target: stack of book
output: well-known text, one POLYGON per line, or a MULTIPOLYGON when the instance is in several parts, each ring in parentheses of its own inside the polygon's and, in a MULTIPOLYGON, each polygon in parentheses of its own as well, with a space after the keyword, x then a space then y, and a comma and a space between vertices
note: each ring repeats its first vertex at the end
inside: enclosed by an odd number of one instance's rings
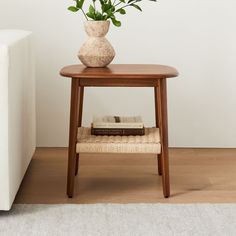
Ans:
POLYGON ((105 116, 103 117, 94 117, 91 126, 91 134, 94 135, 112 135, 110 136, 117 135, 123 136, 136 135, 144 135, 145 133, 144 125, 141 117, 139 116, 126 117, 116 116, 105 116))

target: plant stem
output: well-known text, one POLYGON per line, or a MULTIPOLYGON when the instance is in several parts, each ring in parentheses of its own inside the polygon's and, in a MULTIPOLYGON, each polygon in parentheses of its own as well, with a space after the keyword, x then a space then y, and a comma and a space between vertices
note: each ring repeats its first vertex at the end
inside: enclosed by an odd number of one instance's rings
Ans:
MULTIPOLYGON (((131 4, 127 4, 127 5, 124 6, 118 9, 118 10, 121 9, 125 8, 129 6, 131 6, 131 4)), ((138 2, 137 0, 136 1, 132 3, 132 4, 135 3, 134 4, 138 2)), ((117 12, 117 11, 116 10, 116 12, 117 12)))
POLYGON ((101 15, 102 14, 103 17, 104 13, 101 0, 99 0, 100 4, 100 6, 102 11, 101 15))
POLYGON ((93 5, 96 13, 96 8, 95 1, 93 1, 93 5))
POLYGON ((115 7, 121 4, 123 2, 120 2, 115 5, 111 5, 113 6, 108 9, 109 10, 113 7, 115 7))
POLYGON ((115 5, 113 6, 115 7, 121 4, 123 2, 120 2, 115 5))
POLYGON ((96 21, 96 9, 95 0, 92 0, 94 8, 94 17, 96 21))
POLYGON ((85 13, 83 9, 81 9, 83 13, 83 14, 85 17, 88 22, 88 18, 85 13))

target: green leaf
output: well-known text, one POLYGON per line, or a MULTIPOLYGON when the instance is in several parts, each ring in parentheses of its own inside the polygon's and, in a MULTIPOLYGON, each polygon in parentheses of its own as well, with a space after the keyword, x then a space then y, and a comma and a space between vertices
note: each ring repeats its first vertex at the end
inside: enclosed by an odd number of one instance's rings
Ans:
POLYGON ((112 10, 110 9, 106 11, 106 13, 110 18, 114 18, 114 15, 112 10))
POLYGON ((136 4, 130 4, 130 6, 132 6, 140 11, 142 11, 142 9, 136 4))
POLYGON ((90 14, 89 12, 85 14, 87 15, 87 16, 92 19, 95 20, 95 15, 94 14, 90 14))
POLYGON ((115 26, 120 27, 121 26, 121 22, 115 19, 116 18, 111 18, 112 22, 115 26))
POLYGON ((79 0, 81 1, 77 0, 77 8, 83 9, 82 8, 85 0, 79 0))
POLYGON ((96 10, 95 16, 96 20, 100 21, 103 20, 103 17, 101 13, 97 11, 96 10))
POLYGON ((103 17, 104 19, 102 20, 106 20, 110 18, 108 15, 104 15, 103 17))
POLYGON ((127 13, 126 12, 125 9, 121 8, 116 11, 117 12, 118 12, 123 15, 127 13))
POLYGON ((120 2, 125 3, 125 0, 119 0, 120 2))
POLYGON ((89 13, 94 15, 95 14, 95 10, 93 6, 91 4, 89 7, 89 13))
POLYGON ((80 10, 78 8, 74 6, 70 6, 69 8, 68 6, 68 10, 73 11, 71 12, 76 12, 80 10))
POLYGON ((103 4, 105 5, 102 5, 102 9, 104 13, 105 12, 111 8, 111 5, 107 4, 103 4))
POLYGON ((102 19, 100 20, 104 21, 108 19, 106 18, 107 16, 106 15, 102 15, 102 19))

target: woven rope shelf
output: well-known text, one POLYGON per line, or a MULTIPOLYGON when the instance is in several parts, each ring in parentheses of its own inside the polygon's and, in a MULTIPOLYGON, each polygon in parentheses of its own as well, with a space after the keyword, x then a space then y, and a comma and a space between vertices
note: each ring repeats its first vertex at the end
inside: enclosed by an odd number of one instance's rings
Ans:
POLYGON ((145 136, 99 136, 91 135, 91 128, 80 127, 78 130, 78 136, 76 148, 76 153, 143 153, 156 154, 160 154, 161 150, 159 128, 145 128, 145 136))

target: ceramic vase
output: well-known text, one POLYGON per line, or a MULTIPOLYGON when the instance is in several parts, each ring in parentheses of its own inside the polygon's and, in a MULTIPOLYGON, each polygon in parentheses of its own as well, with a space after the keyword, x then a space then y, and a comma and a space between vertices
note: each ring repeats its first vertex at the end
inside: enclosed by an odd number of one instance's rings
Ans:
POLYGON ((85 22, 85 30, 87 34, 89 37, 85 43, 84 43, 80 49, 78 56, 80 60, 85 66, 90 67, 105 67, 109 64, 110 64, 114 57, 115 57, 115 53, 114 49, 107 39, 105 37, 109 29, 110 23, 110 21, 89 21, 85 22))

